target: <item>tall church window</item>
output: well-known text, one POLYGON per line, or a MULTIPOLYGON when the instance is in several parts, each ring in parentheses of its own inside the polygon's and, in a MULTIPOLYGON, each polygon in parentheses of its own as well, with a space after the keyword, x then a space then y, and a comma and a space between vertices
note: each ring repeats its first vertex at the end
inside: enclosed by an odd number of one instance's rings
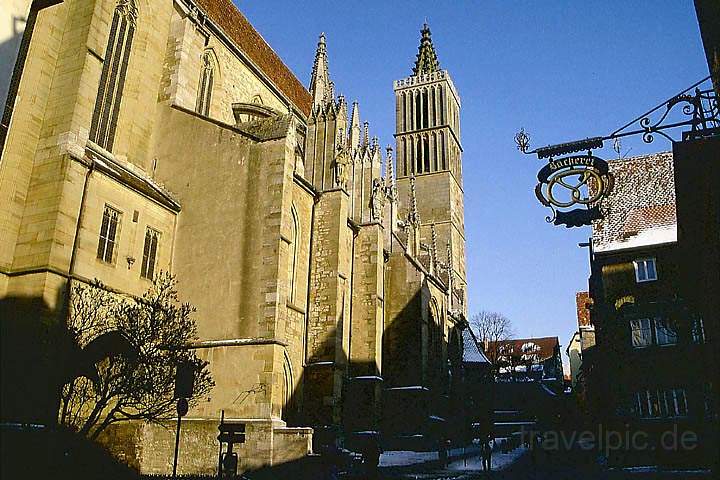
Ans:
POLYGON ((196 109, 197 112, 205 116, 209 115, 209 112, 211 99, 214 80, 214 63, 211 51, 205 51, 202 57, 201 72, 196 109))
POLYGON ((445 170, 447 169, 446 153, 445 138, 445 134, 444 132, 440 132, 440 147, 441 155, 442 169, 445 170))
POLYGON ((423 135, 423 142, 424 164, 424 171, 429 173, 430 169, 430 155, 429 140, 427 135, 423 135))
POLYGON ((418 137, 414 139, 415 144, 416 156, 415 160, 416 162, 416 173, 422 173, 422 146, 421 139, 422 138, 418 137))
POLYGON ((90 138, 100 146, 108 150, 112 150, 129 58, 138 15, 137 9, 134 0, 118 0, 113 16, 110 32, 105 54, 98 92, 92 119, 90 134, 90 138))
POLYGON ((116 244, 116 237, 121 216, 121 212, 105 204, 99 237, 97 253, 97 258, 108 263, 112 263, 116 244))
POLYGON ((422 124, 421 125, 422 116, 421 118, 422 105, 421 92, 419 91, 414 92, 415 100, 415 129, 420 129, 422 124))
POLYGON ((406 176, 408 175, 408 166, 406 138, 402 138, 401 141, 401 157, 403 160, 403 175, 406 176))
POLYGON ((423 125, 422 123, 423 128, 428 128, 429 122, 429 97, 427 89, 423 89, 422 94, 423 99, 422 104, 423 102, 423 125))
POLYGON ((445 124, 445 109, 446 111, 445 104, 444 91, 444 87, 440 86, 440 122, 441 124, 445 124))
POLYGON ((405 95, 406 114, 405 119, 405 131, 411 130, 412 126, 412 95, 410 92, 406 92, 405 95))
POLYGON ((288 276, 289 283, 288 296, 291 302, 295 301, 296 284, 299 249, 298 241, 299 237, 299 223, 296 209, 293 207, 291 211, 292 216, 290 240, 289 249, 291 256, 289 263, 288 276))
POLYGON ((160 232, 149 227, 147 227, 144 243, 143 254, 141 269, 141 277, 152 280, 153 279, 157 256, 158 245, 160 234, 160 232))
POLYGON ((437 125, 437 104, 436 91, 438 90, 434 86, 431 90, 431 94, 432 116, 432 121, 431 126, 434 126, 433 127, 437 125))

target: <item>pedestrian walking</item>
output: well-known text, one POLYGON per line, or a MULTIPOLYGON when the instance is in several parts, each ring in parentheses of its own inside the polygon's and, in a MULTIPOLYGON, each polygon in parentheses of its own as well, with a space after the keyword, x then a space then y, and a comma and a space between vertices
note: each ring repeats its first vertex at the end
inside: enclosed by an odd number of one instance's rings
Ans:
POLYGON ((491 472, 491 465, 492 449, 490 443, 490 437, 488 436, 482 441, 481 446, 482 467, 484 472, 491 472))

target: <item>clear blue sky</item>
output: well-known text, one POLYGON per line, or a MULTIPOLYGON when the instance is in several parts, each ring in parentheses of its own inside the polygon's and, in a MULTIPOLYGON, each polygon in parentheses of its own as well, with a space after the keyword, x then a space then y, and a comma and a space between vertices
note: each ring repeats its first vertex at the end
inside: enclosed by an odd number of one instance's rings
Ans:
MULTIPOLYGON (((540 160, 517 152, 512 137, 522 126, 531 134, 533 147, 609 133, 708 74, 692 0, 619 1, 336 1, 234 1, 305 86, 309 81, 318 34, 324 30, 327 36, 330 72, 338 93, 360 102, 361 119, 370 121, 371 134, 378 135, 382 144, 394 143, 394 99, 391 81, 409 76, 417 51, 422 23, 427 17, 442 68, 450 71, 462 100, 461 123, 462 133, 470 313, 485 309, 503 312, 513 321, 517 336, 559 336, 564 349, 576 327, 574 292, 587 289, 588 263, 587 250, 576 246, 590 235, 589 228, 567 229, 545 223, 546 210, 535 200, 533 189, 540 160)), ((632 155, 671 149, 669 143, 659 137, 650 146, 637 139, 623 141, 623 152, 632 155)), ((609 142, 599 156, 615 158, 609 142)))

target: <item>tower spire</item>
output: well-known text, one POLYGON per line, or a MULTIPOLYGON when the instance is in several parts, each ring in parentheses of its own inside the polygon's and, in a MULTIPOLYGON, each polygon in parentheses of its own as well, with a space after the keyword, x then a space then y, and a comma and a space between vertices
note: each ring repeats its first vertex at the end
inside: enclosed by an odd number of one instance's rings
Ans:
POLYGON ((413 74, 416 75, 426 74, 434 72, 440 69, 440 65, 432 42, 430 30, 426 20, 421 31, 421 39, 415 64, 413 70, 413 74))
POLYGON ((323 104, 334 96, 333 85, 329 77, 328 62, 327 55, 325 35, 323 31, 319 36, 309 89, 313 99, 313 108, 323 104))

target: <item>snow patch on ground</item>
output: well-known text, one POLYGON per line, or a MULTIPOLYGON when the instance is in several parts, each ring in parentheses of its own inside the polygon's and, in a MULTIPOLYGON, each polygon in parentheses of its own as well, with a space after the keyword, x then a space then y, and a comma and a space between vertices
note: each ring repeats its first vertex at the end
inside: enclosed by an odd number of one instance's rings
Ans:
POLYGON ((439 460, 438 452, 425 452, 403 451, 387 451, 382 454, 380 458, 380 467, 402 466, 406 466, 436 461, 439 460))
MULTIPOLYGON (((529 450, 524 447, 520 447, 508 453, 493 452, 491 459, 491 468, 493 471, 502 470, 509 467, 529 450)), ((482 470, 482 464, 479 450, 474 449, 476 454, 466 459, 460 458, 451 459, 451 461, 447 468, 448 470, 457 471, 471 470, 474 471, 482 470)), ((452 452, 457 455, 456 451, 452 452)))
MULTIPOLYGON (((380 467, 398 467, 416 465, 431 462, 437 462, 439 459, 438 452, 391 451, 385 451, 380 458, 380 467)), ((449 463, 445 470, 454 471, 477 471, 482 470, 482 465, 478 446, 473 446, 466 449, 452 449, 449 453, 449 463), (469 457, 465 459, 461 458, 463 453, 469 457)), ((491 459, 492 466, 492 470, 502 470, 510 466, 529 450, 523 446, 508 453, 493 452, 491 459)))

